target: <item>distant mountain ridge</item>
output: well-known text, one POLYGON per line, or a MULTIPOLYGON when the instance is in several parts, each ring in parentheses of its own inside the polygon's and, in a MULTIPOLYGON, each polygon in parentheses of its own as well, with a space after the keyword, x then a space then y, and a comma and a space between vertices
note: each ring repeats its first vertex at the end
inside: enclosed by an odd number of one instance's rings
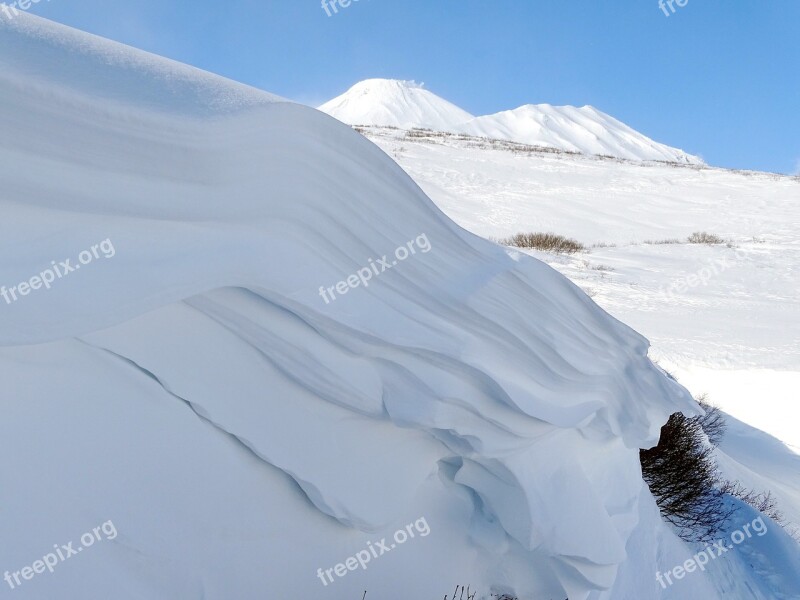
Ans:
POLYGON ((370 79, 358 83, 343 94, 320 106, 320 110, 350 125, 392 126, 404 129, 425 128, 466 134, 554 148, 591 155, 606 155, 637 161, 656 160, 688 164, 704 164, 703 160, 682 150, 659 143, 638 132, 620 121, 590 106, 577 107, 528 104, 515 109, 477 117, 429 91, 416 82, 384 79, 370 79))

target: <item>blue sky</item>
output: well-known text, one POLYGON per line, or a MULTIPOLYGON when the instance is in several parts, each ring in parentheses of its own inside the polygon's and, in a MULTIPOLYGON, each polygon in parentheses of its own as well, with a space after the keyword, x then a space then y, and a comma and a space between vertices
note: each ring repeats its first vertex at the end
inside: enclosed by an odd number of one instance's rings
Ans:
POLYGON ((374 77, 412 79, 474 114, 486 114, 530 103, 593 105, 657 140, 700 155, 712 165, 793 173, 800 171, 800 0, 690 0, 667 17, 655 0, 358 0, 329 18, 318 0, 173 0, 45 0, 31 7, 30 12, 208 70, 302 102, 318 104, 341 93, 359 80, 374 77))

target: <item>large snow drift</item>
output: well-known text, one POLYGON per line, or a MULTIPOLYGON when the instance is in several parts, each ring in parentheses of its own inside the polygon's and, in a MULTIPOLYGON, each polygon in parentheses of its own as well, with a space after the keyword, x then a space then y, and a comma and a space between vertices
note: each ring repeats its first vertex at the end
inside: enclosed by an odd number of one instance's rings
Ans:
POLYGON ((580 599, 613 585, 631 534, 649 501, 639 474, 638 448, 655 443, 660 424, 675 410, 693 410, 687 392, 663 376, 648 360, 646 340, 602 311, 575 286, 541 262, 507 252, 461 229, 441 213, 401 169, 365 138, 318 111, 27 15, 0 22, 0 285, 16 289, 16 300, 0 302, 0 374, 5 387, 0 443, 8 467, 0 493, 0 570, 17 571, 110 518, 119 534, 16 587, 16 598, 360 598, 363 589, 380 598, 438 598, 459 583, 528 596, 580 599), (422 517, 431 531, 324 585, 317 574, 422 517), (376 265, 369 286, 337 283, 376 265), (60 264, 63 272, 47 289, 37 277, 60 264), (393 265, 394 250, 411 242, 417 252, 393 265), (325 303, 319 288, 333 286, 338 299, 325 303), (391 268, 382 273, 376 262, 386 254, 391 268))
POLYGON ((502 140, 592 155, 604 155, 637 161, 655 160, 691 164, 703 164, 702 159, 675 148, 656 142, 614 118, 590 106, 583 107, 540 105, 531 104, 490 115, 475 117, 413 82, 381 79, 371 79, 360 82, 341 95, 318 107, 323 111, 348 124, 355 125, 398 127, 402 129, 423 128, 502 140))

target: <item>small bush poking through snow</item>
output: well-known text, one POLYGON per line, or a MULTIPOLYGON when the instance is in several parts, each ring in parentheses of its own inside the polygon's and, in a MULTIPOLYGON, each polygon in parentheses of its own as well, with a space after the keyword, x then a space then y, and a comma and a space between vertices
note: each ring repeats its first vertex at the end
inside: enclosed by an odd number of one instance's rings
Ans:
MULTIPOLYGON (((657 502, 663 517, 678 528, 678 536, 687 541, 708 541, 725 526, 726 522, 736 511, 735 507, 726 505, 723 497, 732 495, 786 528, 787 524, 771 492, 758 492, 745 488, 739 481, 721 480, 713 455, 715 447, 722 441, 727 428, 724 413, 709 403, 707 395, 703 394, 696 399, 706 414, 689 418, 680 413, 673 414, 662 429, 659 443, 655 448, 639 451, 643 476, 657 502)), ((788 532, 800 542, 800 531, 788 532)), ((674 376, 662 368, 665 375, 677 382, 674 376)))
POLYGON ((474 600, 478 592, 473 592, 470 595, 470 588, 468 585, 466 588, 463 586, 456 586, 455 590, 452 597, 445 595, 444 600, 474 600), (460 590, 460 596, 459 593, 459 588, 460 590), (465 596, 465 592, 466 594, 466 599, 465 596))
POLYGON ((681 240, 676 238, 668 238, 670 239, 650 240, 645 240, 643 243, 647 245, 663 245, 682 244, 681 240))
POLYGON ((718 446, 724 436, 727 426, 725 419, 720 409, 710 404, 706 394, 702 394, 697 399, 697 401, 705 411, 704 415, 697 418, 702 429, 713 446, 718 446))
POLYGON ((535 233, 519 233, 509 238, 503 239, 500 243, 504 245, 522 248, 529 248, 548 252, 572 254, 578 252, 582 252, 586 250, 585 246, 576 240, 552 233, 547 233, 537 232, 535 233))
POLYGON ((716 463, 713 458, 713 446, 707 443, 703 427, 703 417, 687 417, 680 413, 674 413, 662 429, 658 445, 652 449, 639 451, 643 476, 657 502, 663 517, 677 528, 678 536, 687 541, 709 541, 722 529, 734 510, 726 506, 716 463))
POLYGON ((722 491, 741 500, 758 511, 768 516, 774 521, 780 525, 785 527, 786 524, 783 515, 777 506, 777 502, 770 491, 757 493, 756 491, 745 488, 739 481, 726 481, 722 487, 722 491))
POLYGON ((695 232, 687 238, 688 243, 699 244, 722 244, 725 240, 720 237, 716 235, 705 232, 695 232))

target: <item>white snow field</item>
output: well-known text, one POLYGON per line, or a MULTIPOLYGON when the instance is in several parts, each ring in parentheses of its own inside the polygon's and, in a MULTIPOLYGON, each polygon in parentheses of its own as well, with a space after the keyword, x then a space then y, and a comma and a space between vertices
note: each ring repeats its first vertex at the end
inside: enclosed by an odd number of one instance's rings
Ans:
POLYGON ((679 150, 656 142, 610 116, 590 106, 577 107, 528 104, 512 110, 476 117, 425 89, 418 83, 406 81, 382 79, 370 79, 358 83, 343 94, 318 107, 324 112, 350 125, 393 127, 404 129, 421 128, 508 141, 591 155, 602 155, 633 160, 656 160, 689 164, 703 164, 702 159, 679 150))
MULTIPOLYGON (((731 557, 663 589, 654 576, 681 564, 695 552, 664 525, 639 473, 638 448, 652 445, 670 412, 695 410, 688 393, 652 365, 646 339, 608 314, 565 277, 541 261, 508 251, 459 227, 386 155, 362 136, 320 112, 145 53, 24 14, 0 25, 0 282, 15 300, 0 302, 0 380, 4 382, 0 443, 5 460, 0 498, 0 588, 19 599, 356 599, 440 599, 459 583, 488 596, 506 591, 524 599, 800 598, 798 545, 776 525, 730 551, 731 557), (95 542, 83 534, 110 520, 118 535, 95 542), (43 563, 65 549, 51 573, 43 563)), ((770 463, 776 476, 792 465, 770 463)))

